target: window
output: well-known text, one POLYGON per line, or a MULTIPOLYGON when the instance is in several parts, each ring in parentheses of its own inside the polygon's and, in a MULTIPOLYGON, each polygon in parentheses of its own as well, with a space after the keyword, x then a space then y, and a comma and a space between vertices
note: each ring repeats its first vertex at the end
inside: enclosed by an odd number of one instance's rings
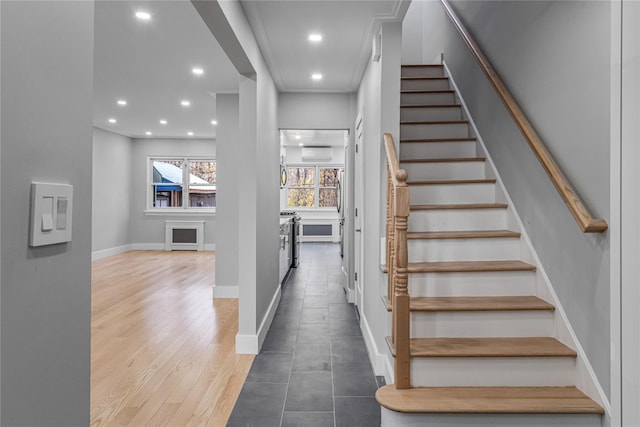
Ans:
POLYGON ((204 159, 182 158, 165 159, 152 158, 149 160, 150 166, 150 188, 151 192, 150 203, 150 209, 175 209, 194 210, 207 208, 212 209, 216 207, 216 163, 214 159, 204 159))
POLYGON ((315 165, 316 166, 292 166, 287 168, 287 207, 308 208, 326 208, 337 207, 337 195, 339 175, 341 169, 335 167, 315 165))

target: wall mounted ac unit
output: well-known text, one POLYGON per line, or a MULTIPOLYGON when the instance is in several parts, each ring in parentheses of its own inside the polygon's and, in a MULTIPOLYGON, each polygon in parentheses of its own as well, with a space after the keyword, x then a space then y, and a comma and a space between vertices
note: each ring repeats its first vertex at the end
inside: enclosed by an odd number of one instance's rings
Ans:
POLYGON ((328 161, 332 160, 332 147, 328 146, 316 146, 312 147, 302 147, 301 152, 301 159, 304 161, 311 161, 315 162, 322 161, 328 161))

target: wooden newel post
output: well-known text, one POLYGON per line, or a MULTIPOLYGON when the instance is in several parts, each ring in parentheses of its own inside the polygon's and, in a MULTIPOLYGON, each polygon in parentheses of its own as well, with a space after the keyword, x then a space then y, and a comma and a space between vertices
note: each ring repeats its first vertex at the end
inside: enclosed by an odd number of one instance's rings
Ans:
POLYGON ((410 387, 410 311, 409 307, 410 301, 408 291, 408 269, 407 226, 410 207, 409 202, 409 188, 407 184, 407 171, 400 169, 396 174, 397 185, 395 191, 393 203, 394 216, 394 240, 395 246, 394 255, 395 261, 393 312, 393 323, 396 353, 395 362, 395 384, 397 389, 406 389, 410 387))

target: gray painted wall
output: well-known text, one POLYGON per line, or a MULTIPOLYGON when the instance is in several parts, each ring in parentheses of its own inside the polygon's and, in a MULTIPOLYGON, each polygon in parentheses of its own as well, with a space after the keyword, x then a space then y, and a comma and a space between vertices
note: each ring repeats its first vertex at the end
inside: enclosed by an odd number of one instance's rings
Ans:
POLYGON ((193 156, 209 156, 216 157, 215 140, 167 139, 150 139, 133 139, 132 144, 131 207, 131 222, 130 243, 139 244, 165 244, 165 227, 164 222, 168 220, 183 221, 205 221, 205 244, 212 244, 216 242, 216 223, 215 216, 211 214, 205 215, 145 215, 147 191, 147 163, 149 157, 162 156, 174 156, 178 157, 193 156))
MULTIPOLYGON (((454 1, 453 5, 550 149, 556 159, 594 214, 607 220, 609 214, 610 3, 596 1, 555 2, 551 1, 521 2, 517 1, 454 1)), ((422 2, 423 40, 403 40, 422 48, 422 61, 431 62, 442 52, 467 104, 548 275, 604 390, 609 394, 609 317, 609 234, 583 234, 480 70, 446 17, 439 2, 422 2)))
MULTIPOLYGON (((376 352, 381 355, 386 352, 385 338, 388 334, 388 314, 381 301, 382 296, 386 296, 386 280, 380 269, 380 238, 384 236, 386 181, 386 157, 383 152, 383 133, 390 132, 399 143, 399 127, 401 40, 402 28, 400 23, 383 23, 381 31, 381 61, 369 63, 361 82, 357 97, 358 112, 363 114, 363 143, 361 148, 364 158, 364 188, 362 233, 364 237, 363 248, 363 307, 359 307, 372 333, 376 352)), ((379 376, 383 373, 381 367, 373 365, 379 376)))
POLYGON ((90 360, 92 142, 93 2, 20 2, 4 1, 0 3, 2 48, 1 57, 1 194, 2 266, 1 279, 1 368, 2 426, 80 426, 89 424, 90 360), (69 243, 36 248, 28 248, 30 199, 30 185, 33 180, 73 184, 74 188, 73 219, 73 240, 69 243))
POLYGON ((93 164, 92 237, 92 252, 114 248, 133 243, 130 239, 131 189, 131 179, 132 169, 131 165, 132 149, 132 142, 130 138, 100 129, 93 128, 93 164))
MULTIPOLYGON (((218 123, 217 134, 217 199, 216 222, 225 226, 218 228, 217 233, 216 256, 216 287, 225 286, 239 286, 239 272, 241 268, 240 262, 238 237, 240 225, 238 217, 238 176, 242 170, 240 166, 243 160, 239 158, 237 147, 238 141, 239 95, 229 95, 217 94, 216 99, 216 107, 218 123)), ((214 297, 218 295, 214 289, 214 297)))

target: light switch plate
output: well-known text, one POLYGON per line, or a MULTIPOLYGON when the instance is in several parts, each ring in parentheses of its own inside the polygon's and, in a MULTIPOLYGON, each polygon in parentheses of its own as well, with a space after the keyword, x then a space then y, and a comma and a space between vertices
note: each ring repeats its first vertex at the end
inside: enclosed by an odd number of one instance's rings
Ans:
POLYGON ((71 241, 72 223, 73 185, 33 182, 31 186, 31 206, 30 227, 29 246, 35 247, 67 242, 71 241))

